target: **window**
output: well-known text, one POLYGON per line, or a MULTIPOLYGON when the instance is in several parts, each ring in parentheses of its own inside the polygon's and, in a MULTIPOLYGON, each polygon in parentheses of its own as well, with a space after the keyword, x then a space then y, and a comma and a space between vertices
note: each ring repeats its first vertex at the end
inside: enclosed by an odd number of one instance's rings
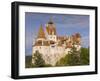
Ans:
POLYGON ((53 48, 56 46, 51 46, 53 48))

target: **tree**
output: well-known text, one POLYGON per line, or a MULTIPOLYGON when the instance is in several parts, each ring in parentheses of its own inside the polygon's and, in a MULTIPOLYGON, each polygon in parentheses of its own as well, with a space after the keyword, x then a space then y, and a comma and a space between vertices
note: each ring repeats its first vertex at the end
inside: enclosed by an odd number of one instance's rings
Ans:
POLYGON ((45 62, 43 58, 42 59, 42 54, 39 53, 39 51, 36 51, 34 54, 34 58, 33 56, 34 62, 34 66, 39 67, 44 67, 45 66, 45 62))
POLYGON ((32 59, 31 61, 32 57, 30 56, 25 56, 25 68, 31 68, 32 63, 32 59))
POLYGON ((80 65, 80 51, 78 51, 77 52, 76 47, 73 46, 71 50, 71 52, 70 50, 68 54, 66 54, 66 56, 60 59, 56 64, 56 66, 71 66, 80 65))
POLYGON ((62 58, 58 61, 57 60, 56 66, 69 66, 82 65, 89 65, 89 48, 81 48, 80 51, 77 51, 75 47, 74 46, 68 54, 66 54, 66 56, 62 58))
POLYGON ((81 58, 80 56, 81 60, 81 65, 89 65, 89 48, 81 48, 81 58))
POLYGON ((78 51, 77 52, 76 47, 73 46, 71 50, 68 54, 68 57, 67 62, 69 66, 80 65, 80 51, 78 51))
POLYGON ((66 56, 62 57, 56 64, 56 66, 67 66, 68 64, 67 60, 68 58, 67 54, 66 56))

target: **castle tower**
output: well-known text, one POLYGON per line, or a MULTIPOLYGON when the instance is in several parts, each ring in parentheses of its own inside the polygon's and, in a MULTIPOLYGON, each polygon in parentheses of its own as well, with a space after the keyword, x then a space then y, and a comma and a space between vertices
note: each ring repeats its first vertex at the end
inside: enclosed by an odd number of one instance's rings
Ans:
POLYGON ((81 47, 81 35, 79 33, 75 33, 77 34, 73 35, 73 39, 74 45, 77 49, 77 51, 79 51, 81 47))
POLYGON ((50 19, 48 23, 46 24, 46 28, 47 36, 48 40, 51 40, 56 42, 57 41, 56 30, 55 25, 51 19, 50 19))
POLYGON ((38 36, 37 35, 37 40, 45 40, 46 36, 45 38, 45 34, 42 26, 42 24, 39 29, 38 36))
MULTIPOLYGON (((42 54, 42 57, 45 61, 47 64, 49 62, 47 57, 45 56, 48 56, 49 52, 49 44, 46 38, 45 33, 43 29, 42 25, 41 25, 38 32, 37 38, 34 45, 33 44, 32 51, 32 57, 34 58, 34 53, 36 53, 36 51, 37 51, 42 54)), ((34 64, 34 60, 33 58, 32 61, 33 65, 34 64)))

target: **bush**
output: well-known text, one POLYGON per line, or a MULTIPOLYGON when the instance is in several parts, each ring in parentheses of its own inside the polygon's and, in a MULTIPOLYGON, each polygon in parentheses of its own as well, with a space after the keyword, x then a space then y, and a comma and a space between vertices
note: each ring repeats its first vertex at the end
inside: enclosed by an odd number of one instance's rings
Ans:
POLYGON ((56 64, 56 66, 67 66, 68 64, 68 60, 67 62, 68 58, 68 55, 66 55, 66 56, 60 59, 56 64))
POLYGON ((32 56, 25 56, 25 68, 31 68, 32 64, 32 56))
POLYGON ((81 61, 81 65, 89 65, 89 48, 81 48, 81 58, 80 56, 81 61))
POLYGON ((45 62, 43 58, 42 59, 42 54, 40 54, 37 50, 34 54, 34 59, 33 57, 34 61, 34 65, 37 67, 44 67, 45 66, 45 62))
POLYGON ((80 65, 80 51, 77 51, 75 47, 74 46, 71 50, 71 51, 68 55, 68 61, 67 59, 68 63, 69 66, 80 65))

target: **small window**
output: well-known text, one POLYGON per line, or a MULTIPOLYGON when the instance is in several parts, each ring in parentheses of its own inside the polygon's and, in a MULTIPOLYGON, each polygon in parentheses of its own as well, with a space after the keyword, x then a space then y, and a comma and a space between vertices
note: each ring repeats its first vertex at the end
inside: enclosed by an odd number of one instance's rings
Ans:
POLYGON ((56 46, 51 46, 53 48, 56 46))

